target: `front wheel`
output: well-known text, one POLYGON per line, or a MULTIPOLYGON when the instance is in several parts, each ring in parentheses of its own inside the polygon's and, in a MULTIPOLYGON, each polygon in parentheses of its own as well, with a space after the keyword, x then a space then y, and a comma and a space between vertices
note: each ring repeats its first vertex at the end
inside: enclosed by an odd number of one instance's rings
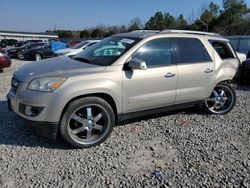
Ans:
POLYGON ((100 98, 96 97, 88 97, 76 100, 70 103, 62 118, 60 125, 60 132, 62 136, 68 143, 77 148, 86 148, 93 147, 102 143, 108 138, 112 131, 113 127, 115 123, 115 116, 113 110, 109 104, 104 100, 100 98))
POLYGON ((232 110, 235 105, 236 101, 236 95, 234 90, 229 84, 221 83, 216 86, 213 91, 209 98, 205 100, 205 106, 207 111, 212 114, 222 115, 228 113, 232 110))

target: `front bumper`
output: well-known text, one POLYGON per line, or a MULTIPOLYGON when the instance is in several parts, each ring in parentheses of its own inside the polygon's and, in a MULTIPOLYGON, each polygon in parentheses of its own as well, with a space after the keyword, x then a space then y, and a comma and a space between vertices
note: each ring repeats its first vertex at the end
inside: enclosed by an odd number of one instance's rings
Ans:
MULTIPOLYGON (((50 139, 55 140, 57 137, 58 130, 59 124, 59 122, 46 122, 34 121, 28 120, 22 116, 18 113, 17 113, 23 120, 24 118, 24 122, 26 122, 36 133, 37 134, 50 139)), ((11 95, 10 92, 7 96, 8 102, 8 107, 10 111, 13 111, 13 108, 10 95, 11 95)))
POLYGON ((38 92, 28 90, 24 89, 26 87, 19 86, 16 92, 11 89, 7 96, 9 107, 9 109, 13 111, 23 118, 38 134, 51 139, 55 139, 57 135, 60 118, 62 112, 63 106, 62 96, 54 93, 38 92), (27 113, 24 108, 27 107, 37 109, 41 109, 35 115, 27 113))

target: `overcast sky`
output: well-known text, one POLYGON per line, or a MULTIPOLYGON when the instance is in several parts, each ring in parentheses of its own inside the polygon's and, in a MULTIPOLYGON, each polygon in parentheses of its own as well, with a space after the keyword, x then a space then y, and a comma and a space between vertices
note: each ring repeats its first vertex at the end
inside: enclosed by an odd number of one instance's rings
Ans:
MULTIPOLYGON (((127 24, 135 17, 140 17, 144 23, 146 21, 158 11, 168 12, 175 16, 182 14, 189 20, 199 15, 202 4, 210 2, 206 0, 122 0, 124 1, 118 0, 0 0, 0 30, 21 31, 40 32, 48 29, 53 30, 55 26, 58 29, 77 29, 81 30, 89 27, 93 27, 99 24, 110 25, 120 25, 127 24)), ((222 0, 212 0, 217 4, 221 5, 222 0)), ((249 7, 250 3, 250 0, 246 0, 249 7)))

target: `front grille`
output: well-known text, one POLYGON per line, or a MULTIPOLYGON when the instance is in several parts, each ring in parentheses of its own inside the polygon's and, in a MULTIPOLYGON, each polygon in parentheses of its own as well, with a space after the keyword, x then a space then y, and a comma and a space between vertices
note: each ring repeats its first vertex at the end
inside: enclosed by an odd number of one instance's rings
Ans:
POLYGON ((11 89, 14 94, 16 94, 17 91, 20 83, 18 80, 13 77, 11 81, 11 89))

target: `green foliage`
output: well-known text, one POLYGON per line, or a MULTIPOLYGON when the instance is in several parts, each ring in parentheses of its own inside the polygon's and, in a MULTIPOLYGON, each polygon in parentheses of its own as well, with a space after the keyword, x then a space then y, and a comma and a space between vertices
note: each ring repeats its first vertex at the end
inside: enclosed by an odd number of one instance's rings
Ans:
POLYGON ((145 29, 149 29, 158 30, 168 29, 175 28, 176 26, 176 22, 174 17, 168 13, 157 12, 154 16, 150 18, 150 19, 145 25, 145 29))
POLYGON ((136 30, 143 29, 143 25, 141 19, 137 17, 133 19, 132 19, 129 24, 128 27, 128 29, 126 30, 131 31, 136 30))
POLYGON ((187 29, 187 25, 188 26, 187 22, 182 14, 176 19, 175 24, 176 25, 175 28, 178 29, 187 29))
POLYGON ((90 38, 91 35, 88 30, 84 29, 84 30, 80 32, 80 38, 90 38))

